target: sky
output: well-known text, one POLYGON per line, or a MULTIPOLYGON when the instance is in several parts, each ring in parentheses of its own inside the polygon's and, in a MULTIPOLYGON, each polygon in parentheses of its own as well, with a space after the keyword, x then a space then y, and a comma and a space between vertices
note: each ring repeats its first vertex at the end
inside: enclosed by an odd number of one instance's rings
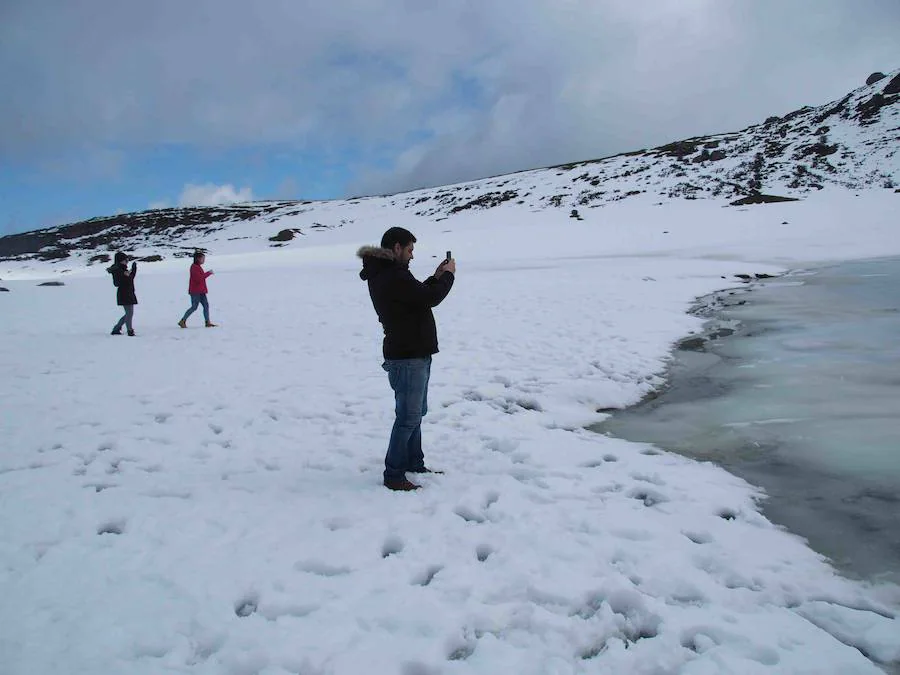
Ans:
POLYGON ((3 0, 0 4, 0 87, 6 94, 0 110, 0 235, 99 216, 166 206, 214 204, 253 199, 325 199, 396 192, 651 147, 689 136, 741 129, 768 116, 834 100, 862 84, 870 73, 900 68, 900 3, 890 0, 851 3, 844 0, 661 0, 651 3, 597 0, 464 1, 449 4, 420 0, 345 0, 329 4, 307 0, 104 2, 97 0, 3 0))

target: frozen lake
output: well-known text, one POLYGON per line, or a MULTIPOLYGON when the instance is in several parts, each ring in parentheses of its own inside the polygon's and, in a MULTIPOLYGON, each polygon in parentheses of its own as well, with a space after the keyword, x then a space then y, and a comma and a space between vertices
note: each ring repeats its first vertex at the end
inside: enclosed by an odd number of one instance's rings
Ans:
POLYGON ((798 273, 757 286, 747 293, 720 294, 722 305, 710 325, 712 339, 686 341, 676 355, 669 386, 660 396, 614 416, 599 427, 599 431, 631 440, 644 441, 696 458, 712 460, 766 490, 769 497, 763 508, 768 518, 807 538, 812 547, 831 558, 842 571, 865 578, 900 581, 900 259, 885 259, 843 263, 798 273))

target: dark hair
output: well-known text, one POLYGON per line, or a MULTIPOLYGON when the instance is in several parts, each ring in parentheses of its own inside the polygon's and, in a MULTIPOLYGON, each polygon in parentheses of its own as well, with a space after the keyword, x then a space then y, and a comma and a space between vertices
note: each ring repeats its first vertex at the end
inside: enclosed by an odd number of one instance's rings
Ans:
POLYGON ((120 251, 115 254, 114 260, 116 264, 119 264, 128 261, 128 256, 124 252, 120 251))
POLYGON ((194 254, 193 255, 193 261, 194 263, 198 263, 200 258, 205 256, 205 252, 201 250, 195 250, 194 254))
POLYGON ((414 235, 409 231, 400 227, 392 227, 383 234, 380 247, 393 250, 395 243, 404 248, 410 244, 417 241, 414 235))

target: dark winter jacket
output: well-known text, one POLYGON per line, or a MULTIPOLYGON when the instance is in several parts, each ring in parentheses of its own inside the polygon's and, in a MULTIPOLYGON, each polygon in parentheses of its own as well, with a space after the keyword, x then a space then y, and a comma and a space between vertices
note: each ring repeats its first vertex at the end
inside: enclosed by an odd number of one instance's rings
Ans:
POLYGON ((107 272, 112 275, 114 284, 117 288, 117 304, 123 306, 133 305, 138 304, 135 292, 134 283, 134 278, 136 275, 136 266, 133 262, 130 271, 124 262, 107 268, 107 272))
POLYGON ((439 278, 430 277, 422 283, 415 279, 407 266, 399 263, 391 250, 379 247, 367 246, 359 249, 357 255, 362 259, 363 267, 359 278, 367 281, 370 297, 384 331, 383 354, 385 359, 426 358, 439 351, 435 323, 431 308, 440 304, 450 291, 454 281, 454 274, 445 271, 439 278))

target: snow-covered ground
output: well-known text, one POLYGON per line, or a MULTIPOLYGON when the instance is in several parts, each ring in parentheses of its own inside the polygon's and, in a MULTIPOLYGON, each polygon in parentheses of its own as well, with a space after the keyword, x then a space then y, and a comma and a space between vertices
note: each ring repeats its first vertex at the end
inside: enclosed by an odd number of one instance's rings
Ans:
POLYGON ((0 670, 4 675, 174 673, 284 674, 621 673, 880 673, 877 664, 900 663, 900 588, 845 581, 799 538, 770 524, 756 509, 757 490, 717 467, 583 430, 608 408, 627 406, 660 384, 671 344, 701 324, 685 312, 697 296, 736 284, 734 273, 773 273, 811 261, 900 254, 896 217, 900 194, 825 192, 797 202, 734 209, 708 200, 655 205, 642 197, 586 212, 584 221, 504 207, 456 215, 451 221, 396 223, 377 212, 288 248, 253 252, 239 239, 210 251, 210 300, 217 329, 203 329, 197 314, 186 331, 174 325, 187 305, 185 260, 141 265, 137 279, 136 339, 107 335, 118 315, 111 280, 98 267, 72 271, 62 287, 37 287, 53 270, 0 268, 0 376, 0 670), (423 279, 450 248, 458 262, 457 284, 436 313, 442 352, 435 357, 424 435, 427 463, 447 474, 426 477, 419 493, 394 494, 380 485, 393 402, 380 359, 381 334, 353 253, 392 224, 408 225, 420 237, 412 270, 423 279))

